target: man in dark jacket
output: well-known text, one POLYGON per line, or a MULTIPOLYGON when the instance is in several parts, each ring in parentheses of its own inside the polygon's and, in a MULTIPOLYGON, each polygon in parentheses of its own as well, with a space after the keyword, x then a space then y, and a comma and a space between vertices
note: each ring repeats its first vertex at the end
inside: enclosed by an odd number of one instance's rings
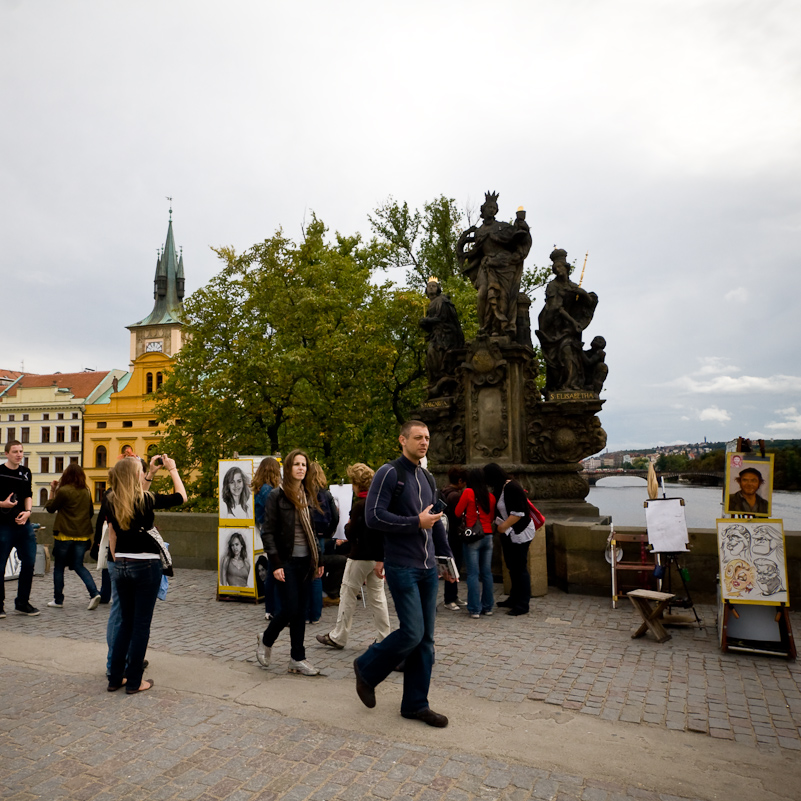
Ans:
POLYGON ((382 465, 372 482, 366 502, 366 525, 384 532, 384 565, 387 583, 392 594, 400 626, 381 642, 375 644, 354 661, 357 695, 368 708, 375 707, 375 687, 387 677, 399 663, 405 660, 404 681, 401 716, 438 727, 447 727, 448 718, 431 710, 427 701, 434 656, 434 631, 438 582, 436 555, 452 556, 440 513, 432 513, 432 506, 437 500, 432 478, 419 464, 429 448, 430 435, 426 424, 419 421, 409 421, 403 425, 399 438, 403 454, 397 462, 382 465), (400 482, 403 490, 396 491, 400 482))

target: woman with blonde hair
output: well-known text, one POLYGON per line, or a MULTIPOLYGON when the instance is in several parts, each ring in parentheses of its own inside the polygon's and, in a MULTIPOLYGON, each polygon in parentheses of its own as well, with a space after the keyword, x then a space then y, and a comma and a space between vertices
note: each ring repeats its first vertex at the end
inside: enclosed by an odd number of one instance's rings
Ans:
MULTIPOLYGON (((309 485, 315 495, 320 508, 311 510, 312 523, 318 543, 320 554, 331 553, 327 546, 339 526, 339 510, 335 500, 328 488, 328 481, 322 466, 315 461, 310 463, 308 473, 309 485)), ((316 578, 312 583, 307 620, 313 624, 320 621, 323 605, 334 605, 338 603, 339 586, 342 577, 330 576, 330 570, 337 560, 330 558, 326 565, 329 595, 325 602, 323 598, 323 578, 316 578), (330 593, 334 593, 337 599, 332 598, 330 593), (335 585, 335 594, 331 585, 335 585)), ((338 557, 339 561, 344 562, 342 558, 338 557)))
POLYGON ((271 649, 281 631, 289 625, 291 645, 289 672, 307 676, 319 675, 319 671, 306 660, 304 640, 305 634, 305 615, 312 579, 322 575, 323 569, 310 512, 312 508, 320 510, 315 493, 307 474, 309 462, 306 452, 294 449, 286 458, 283 480, 276 491, 270 493, 267 499, 263 528, 264 547, 270 561, 270 567, 276 580, 281 600, 281 610, 274 615, 264 633, 257 637, 257 660, 264 667, 268 667, 271 659, 271 649))
POLYGON ((76 573, 85 585, 90 597, 89 610, 96 609, 101 599, 92 575, 84 565, 84 558, 93 534, 91 522, 94 511, 91 494, 87 486, 86 475, 82 467, 76 463, 70 463, 59 480, 54 480, 50 486, 50 496, 44 507, 47 512, 55 513, 53 559, 54 600, 48 603, 48 607, 62 608, 64 600, 64 568, 68 567, 76 573))
POLYGON ((148 644, 152 617, 162 576, 162 568, 159 545, 149 532, 154 527, 155 511, 179 505, 187 500, 187 495, 173 459, 164 455, 154 457, 149 468, 149 474, 162 466, 168 470, 175 490, 173 494, 160 494, 145 490, 142 484, 149 484, 152 476, 143 476, 141 461, 137 459, 122 459, 109 472, 110 490, 103 501, 109 526, 109 567, 119 600, 121 620, 112 648, 108 687, 109 692, 117 691, 127 680, 126 693, 132 694, 150 689, 154 682, 142 680, 144 657, 148 644))
POLYGON ((370 606, 377 635, 376 640, 380 643, 391 631, 385 591, 383 563, 383 533, 368 527, 365 520, 365 508, 367 495, 374 476, 374 471, 364 463, 358 463, 347 467, 347 474, 356 496, 345 531, 351 549, 346 565, 341 587, 340 602, 336 627, 329 633, 315 636, 321 644, 338 649, 344 648, 349 637, 359 593, 366 583, 366 599, 370 606))
POLYGON ((733 559, 726 566, 724 572, 724 581, 726 592, 728 597, 743 597, 748 595, 754 591, 754 579, 752 566, 747 562, 741 559, 733 559))

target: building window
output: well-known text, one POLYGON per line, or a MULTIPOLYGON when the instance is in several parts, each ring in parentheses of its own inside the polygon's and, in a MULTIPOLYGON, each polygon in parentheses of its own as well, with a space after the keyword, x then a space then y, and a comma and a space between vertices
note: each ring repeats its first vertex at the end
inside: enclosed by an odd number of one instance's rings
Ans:
POLYGON ((71 432, 70 437, 70 442, 79 442, 80 434, 80 428, 77 426, 71 426, 70 431, 71 432))
POLYGON ((106 491, 106 481, 94 481, 95 493, 95 503, 101 504, 106 491))
POLYGON ((63 420, 64 418, 64 414, 62 413, 58 413, 57 415, 57 419, 59 420, 63 420))
POLYGON ((97 447, 95 454, 95 466, 98 468, 105 468, 107 465, 107 451, 105 446, 101 445, 97 447))
POLYGON ((122 427, 125 428, 132 428, 133 426, 133 422, 131 421, 123 421, 122 423, 122 427))
POLYGON ((71 456, 70 459, 69 463, 72 464, 79 464, 79 457, 75 456, 71 456))
POLYGON ((50 463, 49 457, 41 457, 40 462, 40 473, 46 474, 50 472, 49 461, 50 463))
POLYGON ((71 416, 71 419, 75 420, 79 419, 79 416, 77 412, 73 412, 71 416))
POLYGON ((13 427, 9 427, 7 430, 7 442, 10 442, 16 439, 16 429, 13 427))
POLYGON ((156 376, 156 387, 157 389, 161 387, 163 379, 162 373, 157 371, 156 376))
POLYGON ((20 439, 21 443, 25 444, 29 443, 30 439, 30 429, 27 427, 25 427, 20 429, 20 439))
POLYGON ((103 429, 107 428, 107 424, 105 421, 101 421, 97 423, 97 428, 99 429, 103 429))
POLYGON ((153 374, 149 372, 146 375, 146 393, 148 394, 153 392, 153 374))
POLYGON ((49 414, 50 413, 43 413, 42 420, 45 421, 49 420, 50 419, 49 414))
POLYGON ((39 506, 44 506, 48 499, 48 489, 41 489, 39 496, 39 506))
POLYGON ((63 473, 64 469, 64 457, 55 457, 54 461, 55 463, 55 468, 54 472, 59 473, 63 473))
POLYGON ((25 456, 23 462, 23 466, 26 468, 30 467, 29 466, 29 457, 25 456))
POLYGON ((8 421, 10 422, 15 421, 15 415, 13 414, 9 414, 8 417, 8 421))
POLYGON ((50 427, 43 427, 41 430, 41 443, 50 443, 50 427))
POLYGON ((151 427, 156 427, 157 425, 157 421, 155 420, 149 420, 148 422, 148 426, 151 427))
POLYGON ((23 414, 22 416, 22 420, 25 421, 29 421, 29 414, 23 414))
POLYGON ((65 442, 65 426, 56 426, 56 442, 65 442))

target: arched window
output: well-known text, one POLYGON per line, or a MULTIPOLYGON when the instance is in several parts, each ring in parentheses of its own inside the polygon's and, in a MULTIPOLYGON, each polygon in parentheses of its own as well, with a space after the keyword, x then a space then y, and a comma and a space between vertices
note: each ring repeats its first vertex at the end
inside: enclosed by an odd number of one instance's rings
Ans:
POLYGON ((146 393, 153 393, 153 374, 149 372, 146 375, 146 393))
POLYGON ((97 447, 95 457, 95 464, 97 468, 105 468, 107 465, 107 451, 105 446, 101 445, 97 447))
POLYGON ((47 489, 41 489, 39 496, 39 506, 44 506, 48 499, 48 493, 47 489))
POLYGON ((161 372, 157 372, 156 377, 156 387, 157 389, 161 387, 163 378, 161 372))

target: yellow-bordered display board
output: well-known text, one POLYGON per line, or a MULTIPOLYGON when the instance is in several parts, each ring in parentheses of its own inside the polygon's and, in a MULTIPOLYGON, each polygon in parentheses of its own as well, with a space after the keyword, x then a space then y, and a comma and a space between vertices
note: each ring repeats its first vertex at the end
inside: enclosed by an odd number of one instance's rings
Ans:
POLYGON ((253 459, 237 459, 235 460, 221 460, 217 463, 219 468, 218 475, 219 526, 254 526, 254 500, 251 488, 253 476, 253 459))
POLYGON ((724 513, 735 515, 752 515, 758 517, 770 517, 772 502, 773 468, 773 453, 762 457, 752 453, 735 453, 726 453, 724 513))
POLYGON ((237 527, 228 526, 218 528, 218 595, 257 598, 255 563, 257 558, 255 544, 255 529, 251 527, 237 527))
POLYGON ((721 600, 733 603, 760 604, 777 606, 789 604, 785 542, 782 520, 737 518, 737 519, 717 519, 717 531, 721 588, 721 600))

